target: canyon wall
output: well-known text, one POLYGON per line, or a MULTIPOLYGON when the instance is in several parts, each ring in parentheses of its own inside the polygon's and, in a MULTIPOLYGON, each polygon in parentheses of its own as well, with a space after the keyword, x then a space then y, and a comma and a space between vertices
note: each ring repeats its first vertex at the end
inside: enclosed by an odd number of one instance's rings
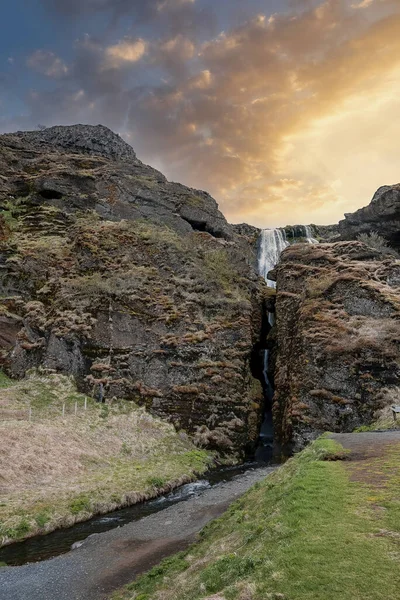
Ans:
POLYGON ((275 345, 276 353, 275 376, 274 418, 277 435, 282 442, 291 442, 298 449, 324 431, 346 432, 371 423, 379 410, 399 400, 400 388, 400 261, 390 255, 373 249, 358 241, 315 245, 294 245, 285 250, 274 275, 277 281, 275 345))
POLYGON ((209 194, 167 181, 162 174, 140 162, 130 146, 104 126, 71 126, 0 136, 0 325, 1 363, 13 377, 23 377, 28 369, 39 367, 73 375, 83 391, 97 395, 102 383, 106 399, 125 398, 147 406, 153 412, 192 432, 199 444, 227 452, 241 451, 257 440, 263 399, 261 383, 253 377, 251 367, 253 347, 260 337, 263 285, 255 270, 256 256, 250 245, 226 221, 209 194))

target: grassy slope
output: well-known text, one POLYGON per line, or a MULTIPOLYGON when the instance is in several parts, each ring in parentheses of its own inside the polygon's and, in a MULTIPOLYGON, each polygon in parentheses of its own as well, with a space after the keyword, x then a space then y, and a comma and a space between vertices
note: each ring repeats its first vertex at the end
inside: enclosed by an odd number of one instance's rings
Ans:
POLYGON ((400 588, 399 549, 400 523, 399 502, 400 446, 393 447, 378 467, 385 475, 385 483, 379 482, 379 491, 350 480, 350 471, 345 461, 325 460, 343 454, 343 449, 332 440, 322 438, 261 483, 257 484, 222 517, 205 528, 201 540, 186 552, 165 561, 122 592, 115 594, 114 599, 159 600, 195 600, 199 599, 228 600, 397 600, 400 588))
POLYGON ((0 373, 0 544, 22 539, 36 533, 44 533, 90 518, 93 514, 106 512, 158 494, 161 490, 194 478, 196 473, 205 472, 210 460, 210 455, 194 447, 187 437, 177 434, 172 426, 151 416, 142 409, 129 402, 115 402, 110 406, 97 404, 88 398, 87 411, 83 409, 85 397, 77 393, 73 383, 69 378, 60 375, 34 376, 14 384, 0 373), (32 406, 32 422, 28 421, 29 407, 32 406), (74 416, 75 402, 79 405, 78 416, 74 416), (62 418, 62 406, 65 402, 65 414, 62 418))

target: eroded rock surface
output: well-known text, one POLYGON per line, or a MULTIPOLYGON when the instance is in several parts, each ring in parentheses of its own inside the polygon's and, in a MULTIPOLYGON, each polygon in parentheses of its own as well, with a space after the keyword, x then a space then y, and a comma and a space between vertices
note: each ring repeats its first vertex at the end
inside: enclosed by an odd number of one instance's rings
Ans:
POLYGON ((348 432, 359 426, 370 424, 376 412, 388 405, 398 401, 400 390, 400 261, 374 250, 358 241, 316 245, 294 245, 285 250, 276 272, 278 288, 276 304, 277 327, 275 331, 277 338, 277 356, 275 374, 274 416, 277 432, 282 441, 292 441, 298 449, 323 431, 348 432))
POLYGON ((353 213, 345 215, 345 219, 339 222, 339 230, 341 238, 345 240, 357 239, 360 234, 365 233, 370 234, 374 232, 378 234, 387 240, 393 248, 400 249, 400 184, 389 186, 383 186, 378 189, 369 205, 353 213))
POLYGON ((257 439, 262 393, 260 382, 252 377, 250 366, 252 350, 260 333, 262 285, 253 267, 255 257, 249 245, 226 221, 214 200, 206 193, 168 182, 161 173, 141 163, 127 143, 103 126, 73 126, 0 136, 0 268, 1 296, 0 305, 2 361, 14 377, 22 377, 29 368, 40 366, 76 376, 80 388, 90 393, 103 383, 107 398, 122 397, 144 404, 152 411, 197 434, 198 443, 230 451, 243 447, 257 439))

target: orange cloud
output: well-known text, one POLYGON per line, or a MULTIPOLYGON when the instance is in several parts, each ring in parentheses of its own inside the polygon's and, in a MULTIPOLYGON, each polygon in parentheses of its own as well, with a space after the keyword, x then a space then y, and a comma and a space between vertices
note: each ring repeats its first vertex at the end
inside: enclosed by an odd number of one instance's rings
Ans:
MULTIPOLYGON (((171 178, 210 191, 217 199, 228 218, 233 221, 247 221, 267 226, 299 222, 330 223, 366 204, 380 185, 397 182, 400 178, 398 141, 400 133, 398 99, 400 91, 400 2, 396 0, 331 0, 293 3, 297 8, 285 13, 257 16, 206 41, 187 25, 197 20, 199 4, 188 0, 161 0, 150 4, 161 18, 168 14, 174 27, 162 29, 158 39, 147 40, 127 38, 107 47, 89 38, 77 45, 78 58, 68 71, 75 84, 74 92, 84 91, 84 95, 76 99, 69 88, 51 95, 46 106, 42 97, 31 100, 40 123, 51 105, 62 106, 63 114, 73 121, 89 119, 124 131, 142 158, 156 165, 171 178), (151 83, 140 81, 140 68, 151 83)), ((38 55, 31 68, 63 70, 63 63, 38 55)))
POLYGON ((160 137, 153 135, 149 143, 149 155, 158 146, 159 157, 168 156, 166 171, 194 186, 207 187, 220 201, 221 207, 231 220, 253 220, 256 224, 272 225, 302 221, 326 223, 339 220, 344 213, 366 204, 378 186, 400 179, 398 164, 399 151, 394 147, 390 132, 398 117, 396 99, 400 90, 400 4, 386 1, 365 3, 352 7, 340 0, 327 0, 311 10, 298 14, 276 15, 272 18, 259 16, 233 31, 223 33, 200 48, 201 70, 171 90, 158 92, 159 107, 150 114, 158 120, 160 137), (164 111, 175 117, 166 124, 164 111))
POLYGON ((142 58, 146 51, 146 42, 141 39, 133 40, 125 39, 114 45, 110 46, 105 49, 105 57, 104 68, 118 68, 127 64, 137 62, 142 58))

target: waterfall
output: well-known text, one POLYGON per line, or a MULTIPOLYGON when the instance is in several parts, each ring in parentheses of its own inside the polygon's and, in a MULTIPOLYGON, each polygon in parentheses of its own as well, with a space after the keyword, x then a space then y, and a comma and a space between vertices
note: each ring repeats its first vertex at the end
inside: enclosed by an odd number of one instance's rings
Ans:
POLYGON ((280 256, 282 252, 289 244, 286 239, 285 231, 280 229, 264 229, 261 234, 261 241, 259 257, 259 272, 262 277, 264 277, 269 287, 276 288, 276 283, 268 279, 268 272, 274 268, 279 261, 280 256))
POLYGON ((304 227, 305 231, 305 236, 309 244, 317 244, 319 243, 318 240, 312 237, 312 231, 310 226, 306 226, 304 227))
POLYGON ((274 433, 272 411, 272 406, 274 390, 269 378, 268 372, 269 368, 269 350, 263 350, 263 371, 265 403, 263 422, 262 423, 259 436, 259 443, 256 452, 255 457, 258 462, 263 462, 268 463, 271 459, 273 455, 274 441, 274 433))
POLYGON ((270 351, 266 349, 265 351, 264 349, 264 355, 263 374, 265 385, 266 395, 267 399, 271 402, 273 397, 274 391, 271 383, 269 379, 268 371, 269 367, 269 355, 270 351))
MULTIPOLYGON (((274 391, 269 375, 269 366, 270 350, 265 348, 260 351, 260 360, 262 360, 262 366, 263 384, 265 401, 263 422, 261 427, 258 447, 256 453, 256 460, 263 462, 268 462, 271 458, 273 451, 273 442, 274 438, 273 427, 272 406, 274 391)), ((267 229, 262 231, 260 241, 260 247, 258 261, 259 273, 266 281, 269 288, 276 288, 276 283, 268 279, 268 273, 278 264, 282 251, 290 245, 287 241, 285 231, 280 229, 267 229)), ((275 314, 268 311, 268 321, 271 328, 275 323, 275 314)))

